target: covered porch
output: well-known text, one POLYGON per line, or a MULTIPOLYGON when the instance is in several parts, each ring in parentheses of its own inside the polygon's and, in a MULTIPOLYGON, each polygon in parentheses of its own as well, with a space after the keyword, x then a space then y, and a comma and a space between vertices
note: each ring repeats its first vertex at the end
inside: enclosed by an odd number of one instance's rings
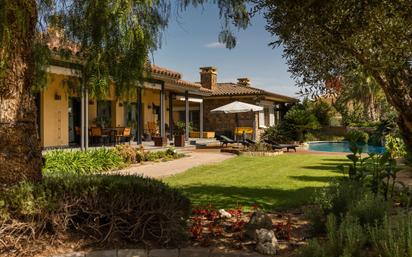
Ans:
MULTIPOLYGON (((184 122, 186 127, 185 132, 185 138, 187 142, 190 136, 195 136, 201 139, 204 135, 203 126, 203 97, 210 94, 208 90, 203 89, 200 85, 178 79, 172 79, 165 76, 155 75, 148 79, 139 87, 133 92, 125 96, 110 100, 89 100, 87 89, 83 91, 80 101, 81 119, 79 131, 79 147, 86 149, 91 145, 95 145, 95 137, 108 138, 112 138, 112 133, 116 134, 119 131, 127 131, 131 134, 123 135, 127 139, 130 144, 131 140, 137 144, 160 146, 173 145, 173 137, 175 130, 175 124, 179 121, 184 122), (94 128, 103 128, 110 133, 108 135, 102 132, 97 135, 93 133, 94 128), (194 131, 190 133, 189 127, 193 127, 194 131)), ((104 140, 100 140, 102 144, 106 144, 104 140)), ((109 144, 113 144, 113 140, 109 140, 109 144)))

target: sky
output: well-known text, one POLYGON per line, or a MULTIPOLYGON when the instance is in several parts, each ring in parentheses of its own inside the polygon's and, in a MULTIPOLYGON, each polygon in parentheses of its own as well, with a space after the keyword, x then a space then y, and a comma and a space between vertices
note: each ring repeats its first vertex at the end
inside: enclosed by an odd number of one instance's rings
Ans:
POLYGON ((278 93, 295 97, 298 89, 288 70, 286 60, 282 58, 282 48, 273 48, 267 45, 275 39, 265 30, 265 19, 261 16, 255 16, 252 20, 252 25, 245 30, 236 31, 237 41, 236 47, 230 50, 218 42, 218 35, 222 27, 219 18, 218 8, 214 5, 206 5, 205 7, 189 8, 185 11, 172 11, 172 19, 163 36, 161 48, 153 53, 151 60, 154 64, 180 72, 185 80, 196 82, 200 81, 199 67, 214 66, 218 69, 218 82, 237 82, 237 78, 246 77, 250 78, 252 86, 278 93))

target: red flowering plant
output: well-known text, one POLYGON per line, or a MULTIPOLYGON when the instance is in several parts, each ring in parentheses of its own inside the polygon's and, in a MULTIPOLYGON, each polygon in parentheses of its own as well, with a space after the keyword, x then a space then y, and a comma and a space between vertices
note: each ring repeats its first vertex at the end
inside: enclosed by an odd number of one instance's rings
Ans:
POLYGON ((286 222, 278 222, 275 227, 275 233, 277 238, 279 239, 283 239, 289 241, 291 240, 291 234, 292 228, 291 217, 289 214, 286 222))

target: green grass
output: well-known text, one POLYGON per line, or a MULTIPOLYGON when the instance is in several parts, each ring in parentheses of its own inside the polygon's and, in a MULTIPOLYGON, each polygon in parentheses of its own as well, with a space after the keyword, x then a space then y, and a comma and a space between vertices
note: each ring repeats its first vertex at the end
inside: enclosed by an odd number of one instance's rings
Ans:
POLYGON ((248 208, 254 203, 266 210, 278 210, 294 208, 310 203, 317 188, 326 186, 335 178, 342 175, 335 166, 345 161, 345 157, 337 156, 327 156, 296 154, 285 154, 274 157, 236 157, 218 164, 196 167, 185 172, 171 177, 165 178, 164 181, 172 186, 180 189, 191 199, 194 206, 206 206, 209 202, 218 208, 233 208, 238 204, 248 208))

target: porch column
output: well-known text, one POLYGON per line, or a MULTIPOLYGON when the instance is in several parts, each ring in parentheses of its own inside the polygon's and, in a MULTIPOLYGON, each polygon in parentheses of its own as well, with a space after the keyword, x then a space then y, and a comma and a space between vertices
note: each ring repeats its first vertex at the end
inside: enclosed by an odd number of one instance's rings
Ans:
POLYGON ((165 94, 164 83, 161 84, 160 99, 160 135, 163 139, 165 136, 165 94))
POLYGON ((203 138, 203 98, 202 101, 200 103, 199 113, 199 117, 200 121, 199 122, 200 138, 203 138))
POLYGON ((173 138, 174 121, 173 118, 173 94, 171 91, 169 94, 169 133, 170 133, 169 137, 171 137, 168 139, 172 140, 173 138))
POLYGON ((81 107, 81 121, 80 138, 80 145, 81 151, 84 151, 85 147, 85 109, 84 99, 85 97, 85 89, 82 83, 81 90, 81 99, 80 103, 81 107))
POLYGON ((139 87, 137 89, 137 114, 136 112, 137 118, 137 123, 136 136, 136 140, 137 144, 142 144, 143 128, 143 119, 142 100, 142 89, 143 88, 139 87))
POLYGON ((189 138, 189 122, 190 124, 189 115, 189 98, 188 91, 185 91, 185 140, 188 140, 189 138))
POLYGON ((84 138, 85 150, 88 150, 89 142, 89 122, 88 124, 89 118, 89 103, 88 89, 86 88, 85 87, 84 105, 84 119, 85 125, 84 134, 84 138))
POLYGON ((258 116, 258 112, 252 112, 254 118, 253 121, 253 140, 257 140, 257 123, 256 121, 258 116))

